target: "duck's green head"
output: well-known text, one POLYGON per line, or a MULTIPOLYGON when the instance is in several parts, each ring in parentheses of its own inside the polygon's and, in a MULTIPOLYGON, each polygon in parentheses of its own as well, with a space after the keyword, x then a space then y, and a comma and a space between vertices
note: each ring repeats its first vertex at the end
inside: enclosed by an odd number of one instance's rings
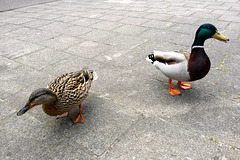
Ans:
POLYGON ((193 45, 194 46, 202 46, 204 45, 204 41, 207 39, 211 38, 215 38, 216 39, 224 42, 229 41, 229 39, 220 33, 214 25, 210 24, 205 24, 201 25, 198 29, 196 33, 195 39, 193 45))

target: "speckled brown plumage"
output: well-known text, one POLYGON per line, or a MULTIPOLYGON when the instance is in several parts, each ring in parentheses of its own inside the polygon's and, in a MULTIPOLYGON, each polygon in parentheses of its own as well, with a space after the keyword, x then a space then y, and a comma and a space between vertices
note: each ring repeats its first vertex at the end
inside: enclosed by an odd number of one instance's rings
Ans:
POLYGON ((56 105, 56 108, 50 107, 47 105, 42 105, 44 112, 49 115, 54 116, 65 113, 81 104, 82 102, 87 96, 88 91, 91 86, 91 85, 93 78, 93 74, 90 72, 85 68, 84 69, 78 72, 73 72, 65 74, 55 79, 51 82, 49 83, 47 88, 54 92, 57 95, 58 101, 56 105))
POLYGON ((91 86, 91 84, 93 80, 93 72, 85 68, 80 71, 76 72, 67 73, 55 79, 48 84, 47 88, 41 88, 32 92, 27 103, 24 108, 19 111, 17 115, 21 115, 23 114, 33 107, 41 104, 44 112, 49 115, 51 116, 55 116, 63 114, 63 113, 68 112, 72 109, 80 105, 87 96, 89 90, 91 86))

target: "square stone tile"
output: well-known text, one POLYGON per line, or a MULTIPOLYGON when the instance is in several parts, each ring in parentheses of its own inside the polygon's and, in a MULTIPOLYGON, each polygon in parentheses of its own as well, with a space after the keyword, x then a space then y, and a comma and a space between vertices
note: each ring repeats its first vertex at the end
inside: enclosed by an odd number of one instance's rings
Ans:
POLYGON ((79 36, 80 38, 91 41, 103 42, 104 41, 117 35, 116 33, 107 31, 99 30, 95 30, 95 29, 83 35, 79 36))
POLYGON ((131 17, 128 17, 124 18, 124 19, 120 21, 122 23, 134 25, 140 25, 144 23, 148 22, 148 19, 143 18, 131 17))
POLYGON ((61 31, 58 31, 61 33, 65 35, 77 37, 92 31, 94 29, 87 27, 82 26, 74 25, 61 31))
POLYGON ((21 26, 13 24, 3 24, 5 25, 1 25, 0 28, 1 31, 0 35, 3 35, 5 33, 16 30, 22 28, 21 26))
POLYGON ((37 29, 39 27, 50 24, 52 22, 48 20, 38 20, 40 19, 32 21, 22 24, 24 25, 24 26, 32 28, 36 28, 37 29))
POLYGON ((51 39, 41 42, 41 45, 57 50, 63 50, 68 48, 77 44, 79 44, 84 40, 82 40, 78 38, 66 35, 59 35, 61 36, 51 38, 51 39))
POLYGON ((48 13, 50 14, 44 13, 39 13, 36 18, 44 20, 53 20, 58 18, 62 16, 63 15, 59 15, 48 13))
POLYGON ((154 20, 162 20, 163 21, 171 19, 173 16, 172 15, 160 14, 154 13, 150 13, 152 14, 149 14, 145 16, 144 17, 144 18, 154 20))
POLYGON ((81 13, 81 17, 90 18, 95 18, 96 19, 104 15, 103 13, 91 12, 86 12, 82 14, 81 13))
POLYGON ((134 17, 141 18, 149 14, 150 14, 150 13, 146 11, 147 12, 145 12, 131 11, 131 9, 128 13, 124 14, 125 16, 134 17))
POLYGON ((16 93, 29 86, 30 85, 32 85, 38 81, 39 77, 43 77, 44 75, 28 66, 20 65, 13 68, 6 70, 2 72, 1 73, 2 77, 1 75, 0 95, 0 98, 3 99, 7 98, 7 97, 11 96, 16 93))
POLYGON ((174 18, 171 18, 167 20, 174 23, 180 23, 189 24, 193 24, 193 25, 197 23, 199 20, 199 18, 193 17, 179 16, 174 16, 174 18))
POLYGON ((106 14, 113 15, 121 15, 125 16, 131 11, 124 10, 120 10, 110 9, 112 10, 108 10, 104 13, 106 14))
POLYGON ((1 72, 9 70, 16 67, 20 65, 22 63, 19 63, 15 61, 2 56, 0 56, 1 57, 0 62, 0 70, 1 72))
POLYGON ((8 23, 15 24, 22 24, 35 20, 31 18, 18 18, 16 19, 15 19, 8 21, 8 23))
POLYGON ((127 134, 123 136, 123 139, 113 145, 109 152, 102 156, 105 159, 154 159, 157 157, 161 159, 207 159, 210 157, 216 157, 223 158, 236 159, 237 157, 234 150, 232 150, 227 147, 211 142, 210 137, 203 135, 198 135, 198 133, 190 129, 186 124, 178 125, 171 124, 167 121, 150 117, 148 118, 142 118, 138 124, 134 125, 132 129, 129 130, 127 134), (176 129, 178 131, 176 134, 176 129), (169 145, 174 144, 176 145, 169 145), (201 150, 201 152, 198 151, 201 150))
POLYGON ((206 13, 197 12, 191 16, 201 18, 213 19, 217 19, 222 15, 220 14, 206 13))
POLYGON ((235 22, 239 22, 240 19, 239 16, 235 16, 231 15, 232 16, 228 15, 220 15, 222 16, 218 19, 225 21, 235 22))
POLYGON ((214 10, 212 13, 216 14, 220 14, 232 16, 236 16, 240 13, 239 12, 227 10, 214 10))
MULTIPOLYGON (((81 9, 82 10, 76 11, 72 11, 64 13, 63 14, 67 16, 81 17, 81 15, 85 13, 85 11, 81 9)), ((56 14, 58 14, 57 12, 56 14)), ((61 14, 60 13, 60 15, 61 15, 61 14)))
POLYGON ((122 34, 137 35, 149 29, 148 28, 132 25, 127 25, 129 24, 122 26, 115 29, 112 31, 117 32, 122 34))
POLYGON ((79 17, 71 16, 61 16, 63 17, 59 17, 55 19, 54 20, 54 21, 65 22, 65 23, 68 22, 74 21, 79 19, 79 17))
POLYGON ((28 66, 30 66, 36 69, 37 70, 41 70, 47 66, 48 66, 55 63, 65 59, 69 57, 70 55, 66 53, 60 51, 52 50, 54 49, 45 48, 47 49, 40 50, 30 54, 26 55, 22 57, 17 58, 16 61, 17 61, 24 64, 28 66))
POLYGON ((199 26, 194 24, 177 24, 175 25, 169 29, 170 33, 171 31, 185 34, 195 35, 196 32, 200 25, 199 26))
POLYGON ((109 31, 118 27, 122 26, 124 24, 122 24, 118 22, 103 21, 100 21, 100 22, 93 25, 91 27, 98 29, 105 30, 109 31))
MULTIPOLYGON (((6 102, 7 101, 0 100, 0 109, 2 110, 0 114, 1 118, 2 120, 2 118, 6 118, 12 115, 12 114, 16 114, 16 110, 13 108, 9 106, 11 106, 10 103, 6 102)), ((1 141, 0 143, 1 145, 1 141)), ((2 149, 1 151, 3 151, 2 149)))
POLYGON ((84 27, 89 26, 94 25, 94 24, 99 22, 100 20, 93 19, 87 18, 82 18, 80 19, 75 21, 69 22, 75 25, 86 26, 84 27))
POLYGON ((81 43, 71 47, 66 50, 64 50, 68 53, 74 54, 80 57, 87 58, 92 58, 100 54, 101 53, 103 53, 110 48, 110 46, 95 42, 91 41, 85 41, 81 43))
POLYGON ((9 58, 12 59, 23 56, 24 55, 29 54, 29 53, 37 51, 46 47, 36 44, 35 44, 28 42, 14 40, 10 38, 8 40, 9 43, 1 47, 2 44, 0 44, 0 53, 1 55, 9 58), (14 43, 15 42, 17 43, 14 43))
POLYGON ((167 22, 155 20, 151 20, 147 22, 141 25, 145 27, 156 28, 161 29, 165 29, 165 30, 170 28, 170 27, 174 25, 172 22, 167 22))
POLYGON ((47 31, 56 32, 60 32, 67 28, 72 26, 71 24, 62 22, 54 22, 49 24, 48 24, 38 28, 38 29, 47 31))
POLYGON ((116 15, 105 15, 101 17, 99 17, 99 19, 104 20, 115 22, 119 21, 124 18, 124 16, 116 15))
POLYGON ((137 46, 146 42, 148 40, 145 38, 139 38, 134 36, 123 34, 121 34, 117 36, 109 39, 104 42, 106 44, 110 45, 114 47, 114 50, 111 52, 113 53, 124 50, 127 51, 128 51, 133 48, 137 47, 137 46))
POLYGON ((25 41, 33 43, 37 43, 41 42, 45 40, 51 39, 57 36, 59 36, 59 33, 51 32, 42 30, 38 30, 38 29, 24 27, 24 28, 19 29, 11 32, 6 33, 5 35, 9 37, 25 41))

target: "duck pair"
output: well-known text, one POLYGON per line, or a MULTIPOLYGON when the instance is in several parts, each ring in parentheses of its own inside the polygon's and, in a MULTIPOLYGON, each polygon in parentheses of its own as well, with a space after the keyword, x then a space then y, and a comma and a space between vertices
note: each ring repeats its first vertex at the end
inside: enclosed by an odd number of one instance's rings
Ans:
MULTIPOLYGON (((151 54, 148 55, 147 60, 150 62, 166 76, 169 78, 169 87, 168 92, 172 95, 180 94, 180 89, 170 87, 171 85, 172 79, 178 81, 177 83, 181 89, 191 89, 191 83, 184 83, 181 81, 194 81, 202 78, 207 75, 207 74, 210 69, 210 61, 207 55, 204 50, 204 43, 206 39, 213 38, 225 42, 230 40, 219 33, 215 26, 211 24, 202 24, 198 29, 195 36, 195 39, 192 45, 191 53, 185 52, 167 52, 155 51, 151 54)), ((75 107, 79 106, 79 113, 71 118, 76 118, 75 122, 76 124, 81 117, 82 122, 85 122, 81 112, 81 104, 86 97, 89 89, 94 78, 94 72, 85 68, 80 71, 65 74, 57 78, 48 84, 47 88, 41 88, 33 91, 29 98, 29 99, 24 108, 21 109, 17 114, 18 116, 22 115, 35 106, 42 105, 43 111, 47 114, 51 116, 57 116, 57 118, 61 117, 65 113, 67 117, 69 111, 75 107)))

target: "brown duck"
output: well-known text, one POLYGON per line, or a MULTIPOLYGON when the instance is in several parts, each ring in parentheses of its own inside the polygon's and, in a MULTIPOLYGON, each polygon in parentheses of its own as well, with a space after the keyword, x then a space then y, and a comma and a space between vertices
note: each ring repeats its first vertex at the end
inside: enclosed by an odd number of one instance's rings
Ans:
POLYGON ((35 106, 40 105, 42 105, 42 108, 45 113, 51 116, 57 116, 57 119, 58 118, 65 113, 67 117, 69 111, 78 106, 79 106, 79 114, 76 115, 71 118, 75 118, 77 119, 73 122, 76 123, 81 118, 84 123, 84 119, 81 112, 81 104, 86 97, 87 97, 88 91, 90 89, 92 81, 93 81, 93 71, 84 68, 80 71, 76 72, 67 73, 59 77, 58 77, 48 84, 47 88, 41 88, 36 90, 32 92, 27 103, 26 104, 17 114, 18 116, 22 115, 35 106))

